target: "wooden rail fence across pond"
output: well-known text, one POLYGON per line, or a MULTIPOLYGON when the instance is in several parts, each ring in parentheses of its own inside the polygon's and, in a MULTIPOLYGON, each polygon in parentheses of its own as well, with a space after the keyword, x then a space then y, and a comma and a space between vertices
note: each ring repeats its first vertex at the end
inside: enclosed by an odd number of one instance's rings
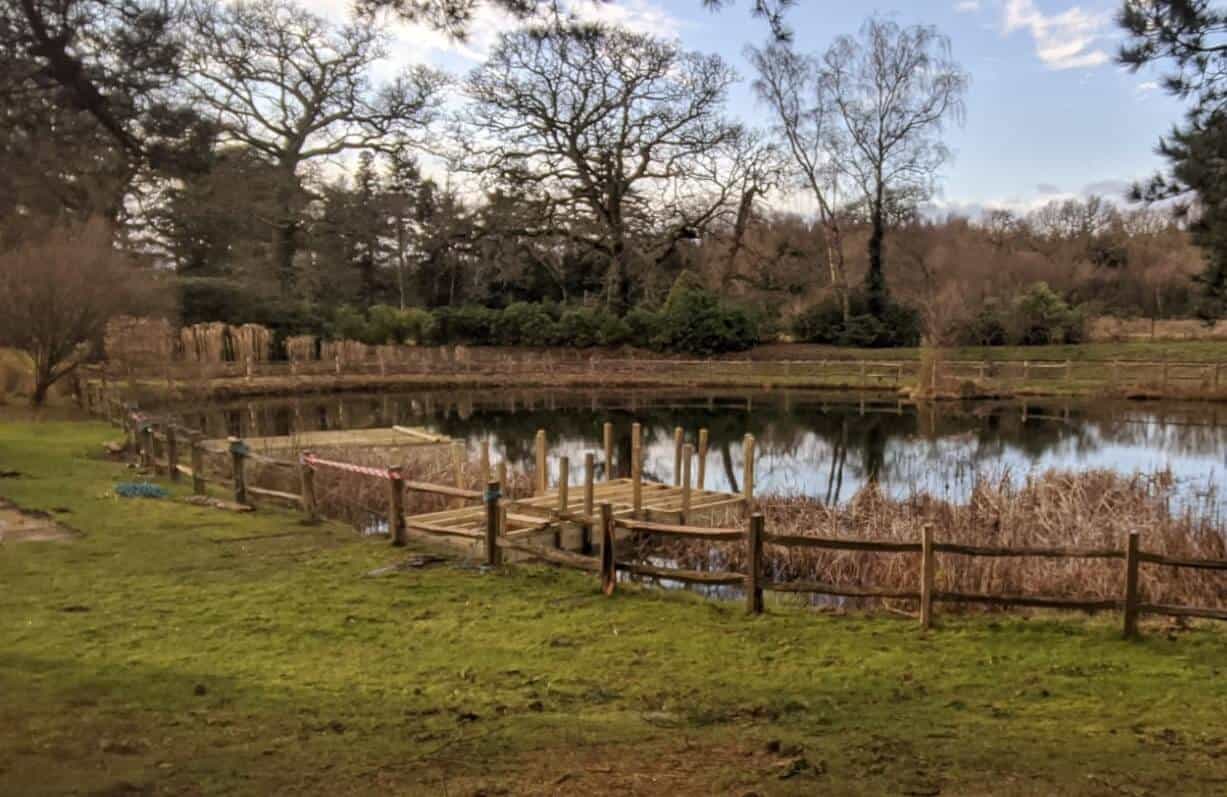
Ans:
POLYGON ((387 482, 387 532, 394 545, 405 545, 409 532, 464 541, 479 548, 490 566, 502 565, 508 551, 561 566, 599 573, 604 593, 615 592, 619 573, 689 584, 743 588, 748 613, 763 613, 765 592, 807 594, 862 599, 901 599, 917 602, 920 625, 931 628, 936 604, 947 603, 1122 613, 1124 636, 1137 637, 1139 617, 1148 614, 1227 621, 1227 609, 1153 604, 1140 593, 1139 573, 1142 566, 1225 572, 1227 560, 1177 558, 1142 550, 1140 532, 1130 532, 1121 548, 1036 547, 1010 548, 941 542, 933 526, 922 527, 915 541, 891 541, 774 533, 766 528, 763 515, 754 512, 754 437, 746 435, 742 493, 736 494, 704 489, 707 430, 698 430, 697 469, 690 466, 697 452, 679 428, 675 436, 675 484, 667 485, 643 480, 641 427, 632 424, 630 477, 613 477, 614 429, 608 422, 604 428, 605 480, 596 481, 596 452, 586 453, 579 496, 571 492, 569 459, 562 456, 555 485, 549 485, 545 430, 536 434, 534 495, 524 498, 508 498, 505 463, 492 471, 488 444, 482 445, 479 472, 485 490, 406 480, 399 466, 379 467, 321 458, 304 451, 297 461, 259 455, 240 438, 229 438, 224 449, 232 461, 231 478, 204 476, 204 435, 113 401, 102 404, 104 415, 126 431, 129 450, 136 451, 143 466, 164 471, 172 481, 190 476, 196 494, 207 494, 207 482, 232 488, 236 504, 250 506, 256 499, 271 499, 299 506, 310 523, 319 520, 316 482, 321 472, 341 471, 387 482), (938 556, 1111 560, 1122 563, 1125 587, 1119 598, 1080 598, 1064 596, 954 592, 935 589, 938 556), (764 570, 765 546, 913 556, 916 560, 915 588, 878 588, 800 580, 773 580, 764 570), (619 557, 628 539, 641 536, 679 538, 745 546, 745 572, 697 570, 656 565, 619 557), (248 462, 297 472, 301 491, 294 493, 249 484, 246 475, 248 462), (454 499, 459 505, 443 511, 406 516, 403 498, 412 491, 454 499), (720 527, 699 525, 694 520, 727 508, 744 508, 742 525, 720 527), (577 531, 578 543, 569 551, 561 539, 565 529, 577 531), (180 462, 186 441, 190 465, 180 462))

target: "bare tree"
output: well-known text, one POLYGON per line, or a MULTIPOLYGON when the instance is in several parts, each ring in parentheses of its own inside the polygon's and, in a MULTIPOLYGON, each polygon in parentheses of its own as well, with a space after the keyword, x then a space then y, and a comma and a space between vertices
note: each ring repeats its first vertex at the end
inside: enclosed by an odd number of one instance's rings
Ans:
POLYGON ((35 405, 42 405, 51 386, 73 372, 89 353, 91 343, 101 339, 107 321, 120 314, 164 310, 156 275, 139 270, 130 258, 112 248, 108 223, 96 220, 84 225, 55 231, 51 237, 0 254, 0 344, 27 352, 33 361, 35 387, 32 400, 35 405))
POLYGON ((906 201, 916 204, 932 195, 937 172, 951 154, 940 138, 947 121, 962 121, 963 99, 971 79, 953 59, 949 39, 930 26, 901 27, 892 21, 874 17, 866 22, 858 38, 841 35, 823 55, 823 81, 841 121, 836 148, 843 155, 834 163, 861 193, 867 206, 871 229, 868 246, 869 268, 865 285, 871 313, 880 316, 887 303, 883 248, 890 204, 906 201))
POLYGON ((837 130, 840 121, 819 58, 798 54, 788 45, 776 42, 760 49, 751 47, 746 54, 758 73, 752 86, 760 99, 771 109, 775 122, 773 127, 791 160, 791 173, 817 204, 818 218, 825 232, 825 259, 833 288, 846 320, 851 314, 843 244, 843 234, 839 209, 841 201, 841 172, 834 162, 841 155, 835 149, 843 142, 837 130))
POLYGON ((555 205, 551 217, 575 220, 564 231, 569 238, 602 254, 609 262, 608 296, 610 304, 623 312, 630 304, 632 262, 651 264, 681 241, 698 236, 743 184, 735 175, 746 168, 747 138, 744 129, 722 117, 726 92, 736 75, 720 57, 685 52, 669 41, 612 27, 555 20, 552 24, 505 33, 486 64, 473 72, 468 82, 469 105, 461 118, 474 135, 464 164, 495 186, 522 186, 555 205))
POLYGON ((386 56, 386 34, 376 23, 363 22, 338 27, 289 0, 259 0, 223 5, 204 0, 194 7, 191 85, 194 99, 222 130, 224 139, 240 142, 263 154, 280 174, 276 217, 266 220, 272 229, 271 258, 285 293, 292 289, 304 164, 356 150, 383 150, 394 146, 403 148, 407 139, 420 138, 426 125, 433 119, 444 80, 440 74, 423 67, 410 68, 386 85, 376 86, 371 79, 371 68, 386 56))

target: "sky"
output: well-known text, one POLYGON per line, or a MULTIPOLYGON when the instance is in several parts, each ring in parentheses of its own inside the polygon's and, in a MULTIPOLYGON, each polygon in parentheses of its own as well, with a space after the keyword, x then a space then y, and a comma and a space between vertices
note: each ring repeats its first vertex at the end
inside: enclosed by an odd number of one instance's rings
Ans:
MULTIPOLYGON (((1122 37, 1112 18, 1121 0, 889 0, 877 4, 827 0, 800 0, 787 16, 797 50, 820 53, 839 35, 856 33, 866 18, 876 12, 903 25, 932 24, 951 39, 954 57, 971 76, 965 123, 945 134, 955 158, 943 169, 940 194, 934 198, 932 212, 956 211, 974 216, 986 208, 1006 208, 1023 212, 1052 200, 1097 193, 1120 201, 1129 182, 1149 175, 1164 164, 1154 151, 1158 138, 1182 117, 1183 104, 1159 90, 1156 71, 1131 72, 1113 62, 1122 37)), ((767 110, 756 102, 749 84, 752 72, 744 57, 745 46, 765 43, 769 34, 766 23, 750 16, 751 0, 735 0, 718 13, 705 9, 701 0, 615 0, 605 3, 572 0, 579 13, 678 40, 687 49, 722 55, 743 77, 730 93, 728 112, 753 126, 767 125, 767 110)), ((515 23, 497 11, 482 11, 465 43, 422 28, 398 25, 392 50, 395 63, 427 63, 461 76, 478 64, 500 32, 515 23)), ((304 0, 310 8, 330 16, 344 15, 347 0, 304 0)), ((812 209, 802 196, 788 196, 777 200, 778 209, 806 213, 812 209)))

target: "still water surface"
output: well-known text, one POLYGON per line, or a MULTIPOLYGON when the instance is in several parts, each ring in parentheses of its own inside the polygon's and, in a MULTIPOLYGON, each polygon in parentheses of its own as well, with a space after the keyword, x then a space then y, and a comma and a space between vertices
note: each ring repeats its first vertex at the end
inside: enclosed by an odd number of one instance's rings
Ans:
POLYGON ((595 450, 599 464, 603 422, 615 423, 615 472, 624 473, 629 461, 629 429, 634 420, 644 425, 645 477, 671 483, 674 469, 673 429, 681 425, 692 443, 700 427, 710 429, 710 448, 706 465, 708 489, 739 490, 746 432, 757 438, 757 492, 799 494, 834 502, 846 500, 873 478, 889 493, 901 497, 919 491, 953 499, 965 497, 977 475, 1020 479, 1043 470, 1105 468, 1128 474, 1170 471, 1187 499, 1206 499, 1227 473, 1227 408, 1211 404, 1049 400, 976 402, 916 405, 887 398, 806 391, 733 391, 711 392, 488 389, 481 391, 422 391, 410 393, 316 395, 224 403, 182 412, 185 420, 213 436, 290 434, 298 430, 381 427, 396 424, 419 426, 466 441, 472 449, 488 438, 496 459, 505 457, 513 467, 531 466, 533 437, 538 428, 548 430, 552 473, 561 455, 570 456, 573 484, 582 478, 583 453, 595 450))

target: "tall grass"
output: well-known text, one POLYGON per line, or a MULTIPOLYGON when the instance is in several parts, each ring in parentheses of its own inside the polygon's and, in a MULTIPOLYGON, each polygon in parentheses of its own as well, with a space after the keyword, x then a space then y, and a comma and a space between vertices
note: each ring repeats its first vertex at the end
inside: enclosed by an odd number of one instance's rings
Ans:
MULTIPOLYGON (((939 499, 919 493, 897 501, 870 485, 845 504, 832 506, 804 497, 765 496, 759 502, 768 532, 888 541, 918 541, 924 524, 934 525, 936 541, 1010 548, 1035 547, 1068 547, 1124 550, 1129 531, 1139 531, 1142 550, 1182 558, 1227 559, 1227 537, 1213 489, 1190 501, 1180 494, 1170 473, 1124 476, 1104 469, 1080 472, 1048 472, 1017 482, 1007 473, 977 480, 965 503, 939 499)), ((1124 590, 1124 561, 1092 559, 984 558, 939 553, 936 584, 938 591, 1120 599, 1124 590)), ((764 554, 766 571, 773 580, 809 580, 862 587, 919 589, 919 556, 788 548, 767 545, 764 554)), ((1220 608, 1227 607, 1227 574, 1142 564, 1141 582, 1144 601, 1220 608)), ((690 567, 745 571, 745 546, 730 544, 716 546, 672 542, 652 549, 690 567)))

